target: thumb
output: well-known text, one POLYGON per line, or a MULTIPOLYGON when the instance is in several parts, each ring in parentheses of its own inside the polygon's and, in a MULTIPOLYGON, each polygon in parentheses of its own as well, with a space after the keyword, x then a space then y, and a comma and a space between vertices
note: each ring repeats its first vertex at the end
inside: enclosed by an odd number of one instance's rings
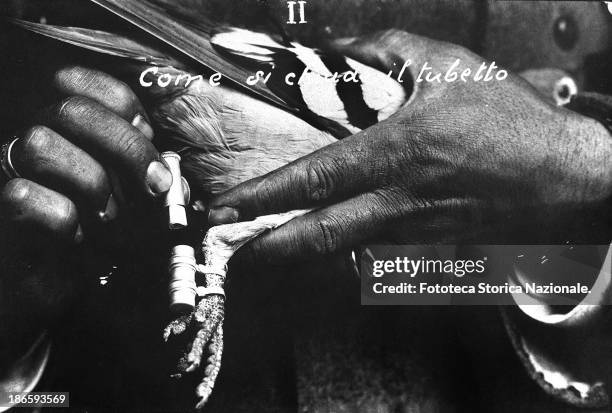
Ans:
POLYGON ((340 53, 385 72, 392 71, 396 74, 400 72, 405 62, 411 62, 410 70, 413 75, 414 67, 421 66, 437 53, 443 52, 448 44, 409 33, 401 30, 392 29, 356 38, 343 38, 334 40, 329 43, 330 50, 340 53))

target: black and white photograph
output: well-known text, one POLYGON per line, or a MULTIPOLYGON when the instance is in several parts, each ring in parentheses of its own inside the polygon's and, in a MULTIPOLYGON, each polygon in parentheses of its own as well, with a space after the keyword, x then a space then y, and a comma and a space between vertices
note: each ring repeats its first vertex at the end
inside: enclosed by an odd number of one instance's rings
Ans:
POLYGON ((0 0, 0 413, 604 413, 612 410, 612 1, 433 0, 0 0))

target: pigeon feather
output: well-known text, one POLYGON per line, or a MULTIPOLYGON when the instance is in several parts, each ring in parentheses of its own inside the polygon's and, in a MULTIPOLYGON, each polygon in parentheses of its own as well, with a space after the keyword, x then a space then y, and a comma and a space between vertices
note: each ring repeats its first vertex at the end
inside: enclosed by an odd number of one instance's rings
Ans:
MULTIPOLYGON (((176 13, 168 14, 168 8, 159 5, 147 0, 90 0, 150 34, 203 65, 216 72, 220 73, 237 84, 245 87, 244 80, 252 73, 229 61, 214 50, 210 42, 211 33, 219 27, 219 23, 202 19, 197 28, 192 21, 186 18, 182 18, 176 13)), ((270 102, 291 109, 280 99, 260 83, 248 87, 248 88, 270 102)))
POLYGON ((96 52, 118 57, 131 59, 140 62, 160 66, 164 66, 183 67, 182 63, 157 49, 148 46, 137 40, 121 35, 99 30, 75 27, 68 27, 37 23, 16 19, 8 19, 14 24, 29 31, 70 44, 96 52))

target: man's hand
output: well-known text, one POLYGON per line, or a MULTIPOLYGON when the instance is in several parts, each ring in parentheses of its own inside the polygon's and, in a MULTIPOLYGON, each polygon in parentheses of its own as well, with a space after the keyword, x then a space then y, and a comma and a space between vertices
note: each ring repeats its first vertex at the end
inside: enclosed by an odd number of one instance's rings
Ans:
MULTIPOLYGON (((256 258, 273 261, 330 253, 373 240, 437 242, 480 239, 485 233, 489 241, 518 222, 536 224, 561 210, 596 202, 610 196, 612 189, 612 139, 601 124, 545 102, 526 82, 510 74, 505 80, 417 83, 411 102, 389 119, 353 136, 328 146, 264 176, 244 183, 220 195, 210 203, 209 223, 214 224, 292 209, 315 207, 316 211, 293 221, 253 242, 250 247, 256 258)), ((458 73, 468 68, 475 74, 484 60, 462 48, 393 30, 367 39, 338 42, 337 47, 341 52, 385 70, 399 70, 407 59, 411 60, 410 71, 414 80, 425 61, 436 71, 444 72, 459 58, 458 73)))
POLYGON ((32 126, 17 134, 17 140, 11 151, 12 161, 21 178, 12 180, 3 187, 0 197, 0 207, 5 223, 31 228, 58 236, 63 239, 81 240, 83 236, 83 220, 94 220, 101 223, 112 221, 117 217, 119 192, 125 192, 132 197, 153 197, 167 191, 171 183, 171 175, 159 159, 159 154, 151 142, 153 134, 142 105, 132 91, 123 83, 103 73, 79 67, 69 67, 55 72, 53 85, 63 99, 42 113, 32 126), (113 179, 114 171, 124 179, 120 182, 113 179))
POLYGON ((12 164, 21 177, 4 183, 4 177, 0 178, 0 256, 0 312, 0 344, 4 360, 0 359, 0 370, 3 363, 14 361, 16 353, 27 348, 43 327, 49 327, 69 301, 78 281, 71 273, 68 257, 74 252, 73 246, 93 231, 106 232, 109 223, 117 219, 122 201, 151 200, 168 190, 172 179, 151 141, 153 132, 141 103, 125 84, 103 73, 79 67, 71 67, 56 71, 53 82, 61 100, 42 112, 32 124, 17 134, 11 153, 12 164))

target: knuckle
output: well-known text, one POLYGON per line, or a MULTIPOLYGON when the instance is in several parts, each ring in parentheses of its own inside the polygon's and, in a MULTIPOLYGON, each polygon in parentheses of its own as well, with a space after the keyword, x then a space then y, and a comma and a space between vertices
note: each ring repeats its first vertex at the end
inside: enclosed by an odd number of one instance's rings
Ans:
POLYGON ((374 198, 367 208, 373 214, 375 213, 389 220, 399 217, 410 210, 407 200, 409 198, 405 189, 396 187, 377 188, 372 192, 374 198))
POLYGON ((137 103, 137 98, 130 87, 125 83, 121 81, 117 81, 116 85, 112 86, 112 93, 115 100, 117 102, 118 108, 121 112, 126 113, 133 111, 137 103))
POLYGON ((274 180, 267 177, 260 178, 255 178, 257 181, 255 185, 248 188, 245 198, 254 200, 255 213, 259 213, 262 211, 267 211, 273 208, 276 196, 276 190, 275 192, 276 185, 274 180))
POLYGON ((447 45, 449 53, 451 50, 453 53, 458 58, 462 58, 466 59, 467 57, 471 55, 471 52, 467 51, 469 50, 463 46, 459 45, 453 45, 447 45))
POLYGON ((425 212, 431 211, 434 205, 431 200, 428 199, 426 195, 420 194, 415 191, 413 192, 408 192, 404 194, 406 202, 410 207, 410 208, 414 213, 425 212))
POLYGON ((470 67, 473 71, 478 69, 474 65, 482 63, 482 59, 465 47, 463 46, 445 42, 438 42, 438 56, 448 61, 452 64, 452 61, 459 59, 460 65, 457 70, 463 70, 470 67))
POLYGON ((105 196, 111 191, 111 185, 109 179, 103 167, 97 165, 95 166, 90 166, 89 173, 84 175, 83 180, 83 184, 85 189, 94 193, 100 193, 105 196))
POLYGON ((112 109, 123 115, 129 115, 133 113, 138 105, 138 99, 129 86, 123 82, 98 71, 78 66, 68 66, 59 70, 54 73, 53 82, 54 86, 68 94, 79 96, 79 95, 84 94, 108 106, 112 109))
POLYGON ((78 179, 78 184, 73 184, 72 193, 79 196, 79 200, 86 201, 88 205, 93 206, 104 207, 104 203, 108 200, 108 196, 112 191, 112 185, 108 176, 103 166, 97 165, 87 165, 87 172, 78 172, 74 179, 78 179))
POLYGON ((336 218, 328 216, 319 220, 313 230, 316 232, 315 241, 312 247, 315 253, 319 255, 328 255, 337 252, 340 246, 341 234, 341 226, 336 218))
POLYGON ((90 110, 90 99, 80 96, 70 96, 65 98, 56 105, 51 115, 61 122, 71 119, 86 119, 89 117, 87 112, 90 110))
POLYGON ((316 159, 308 163, 306 170, 306 180, 305 184, 306 198, 315 202, 329 198, 335 189, 335 178, 334 167, 329 163, 325 163, 320 159, 316 159))
POLYGON ((454 46, 456 47, 455 52, 460 60, 467 63, 476 62, 481 59, 473 52, 466 47, 462 46, 454 46))
POLYGON ((24 179, 18 178, 10 181, 6 184, 2 190, 2 202, 6 207, 11 206, 15 207, 24 204, 30 196, 31 186, 30 182, 24 179))
POLYGON ((56 208, 55 213, 55 219, 54 219, 50 229, 54 232, 66 232, 70 230, 75 227, 77 218, 77 213, 76 206, 71 201, 67 200, 67 201, 56 208))
POLYGON ((146 161, 147 149, 145 138, 135 133, 129 128, 122 128, 117 133, 116 140, 117 138, 117 146, 118 150, 125 154, 129 162, 144 163, 146 161))

